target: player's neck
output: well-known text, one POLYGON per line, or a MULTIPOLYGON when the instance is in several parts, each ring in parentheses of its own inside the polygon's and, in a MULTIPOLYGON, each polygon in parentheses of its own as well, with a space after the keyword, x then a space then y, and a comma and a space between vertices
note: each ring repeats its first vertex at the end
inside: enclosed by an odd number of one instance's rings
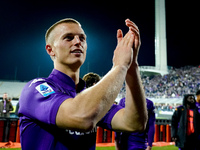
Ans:
POLYGON ((68 74, 67 75, 72 78, 75 83, 76 86, 79 82, 79 70, 76 72, 72 72, 68 74))
POLYGON ((58 70, 72 78, 72 80, 75 82, 76 86, 79 82, 79 78, 80 68, 75 69, 73 68, 72 70, 72 68, 68 66, 64 66, 56 65, 53 67, 57 70, 58 70))

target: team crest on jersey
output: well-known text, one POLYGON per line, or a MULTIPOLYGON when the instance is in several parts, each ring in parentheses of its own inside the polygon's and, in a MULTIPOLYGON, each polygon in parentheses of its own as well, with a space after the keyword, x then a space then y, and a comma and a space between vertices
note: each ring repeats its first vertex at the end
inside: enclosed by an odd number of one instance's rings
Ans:
POLYGON ((43 83, 39 85, 36 87, 37 91, 41 92, 39 93, 41 94, 45 97, 51 94, 55 93, 55 92, 46 82, 44 83, 43 83))

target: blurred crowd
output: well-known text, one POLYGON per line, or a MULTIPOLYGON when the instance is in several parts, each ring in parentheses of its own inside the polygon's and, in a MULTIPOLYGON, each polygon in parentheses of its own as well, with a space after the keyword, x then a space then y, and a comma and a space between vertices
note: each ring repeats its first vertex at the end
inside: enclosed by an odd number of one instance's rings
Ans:
POLYGON ((182 104, 167 104, 161 103, 157 103, 155 104, 154 104, 156 112, 157 111, 167 111, 174 112, 175 108, 181 105, 182 104))
POLYGON ((199 88, 200 90, 200 66, 197 67, 193 66, 185 66, 187 67, 177 68, 173 68, 169 70, 169 73, 163 76, 160 75, 148 76, 143 75, 142 77, 142 81, 144 86, 146 96, 150 98, 152 97, 155 98, 168 98, 181 97, 186 94, 194 94, 199 88))

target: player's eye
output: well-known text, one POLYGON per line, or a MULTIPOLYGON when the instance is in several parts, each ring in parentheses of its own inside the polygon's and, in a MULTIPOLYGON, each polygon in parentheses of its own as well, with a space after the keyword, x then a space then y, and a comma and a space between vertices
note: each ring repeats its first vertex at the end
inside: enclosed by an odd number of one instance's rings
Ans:
POLYGON ((65 40, 70 41, 74 39, 74 36, 70 35, 68 35, 64 37, 65 40))
POLYGON ((79 37, 80 41, 84 41, 86 38, 83 36, 81 36, 79 37))

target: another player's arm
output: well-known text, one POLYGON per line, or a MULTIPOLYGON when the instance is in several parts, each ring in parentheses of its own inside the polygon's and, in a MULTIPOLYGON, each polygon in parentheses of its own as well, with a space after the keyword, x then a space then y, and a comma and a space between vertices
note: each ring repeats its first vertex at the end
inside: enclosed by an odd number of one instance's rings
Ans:
POLYGON ((69 129, 73 129, 86 131, 90 130, 95 127, 98 122, 108 111, 112 105, 120 90, 126 77, 127 71, 129 67, 132 60, 132 50, 131 50, 133 43, 133 34, 130 32, 128 32, 123 39, 118 44, 114 52, 113 63, 113 67, 102 80, 95 85, 87 89, 79 94, 74 98, 68 99, 63 102, 59 108, 56 119, 56 123, 58 127, 69 129))

